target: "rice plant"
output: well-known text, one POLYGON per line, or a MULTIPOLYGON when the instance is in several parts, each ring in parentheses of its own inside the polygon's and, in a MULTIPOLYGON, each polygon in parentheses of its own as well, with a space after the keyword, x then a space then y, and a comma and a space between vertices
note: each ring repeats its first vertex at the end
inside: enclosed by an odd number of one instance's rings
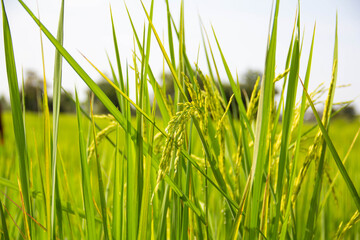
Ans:
POLYGON ((17 1, 38 26, 41 36, 48 38, 56 50, 53 83, 54 105, 52 116, 49 111, 45 80, 41 118, 42 122, 34 134, 29 131, 34 116, 25 114, 24 103, 20 98, 13 44, 5 6, 2 0, 4 46, 11 104, 14 149, 1 152, 2 161, 0 183, 0 206, 1 228, 0 235, 2 239, 266 239, 302 239, 359 238, 359 221, 360 199, 358 194, 360 181, 355 175, 359 166, 354 159, 347 161, 355 145, 359 132, 350 136, 351 144, 345 148, 346 156, 338 151, 331 130, 332 109, 336 87, 338 67, 338 33, 337 16, 335 23, 332 74, 328 89, 318 88, 310 93, 312 56, 316 36, 314 27, 310 49, 302 49, 300 10, 297 14, 285 65, 276 69, 278 19, 280 0, 275 1, 264 66, 264 76, 258 79, 251 96, 244 103, 241 85, 230 69, 215 29, 202 28, 202 47, 208 66, 200 66, 187 56, 185 36, 184 1, 180 2, 180 13, 174 13, 166 0, 167 44, 161 39, 160 31, 152 20, 156 10, 153 0, 148 8, 141 2, 147 21, 143 30, 135 29, 130 11, 126 9, 134 37, 133 58, 125 63, 121 61, 113 15, 108 20, 113 36, 115 62, 108 61, 113 72, 111 76, 105 74, 85 56, 86 61, 116 90, 119 109, 109 98, 83 68, 63 46, 65 4, 61 0, 57 37, 53 36, 32 10, 21 0, 17 1), (76 106, 76 117, 70 117, 73 127, 61 127, 65 117, 60 115, 60 96, 62 89, 62 61, 66 61, 107 109, 108 115, 94 115, 92 103, 80 104, 77 94, 73 101, 76 106), (174 97, 166 96, 166 89, 151 68, 150 51, 151 41, 155 41, 163 56, 165 66, 163 71, 169 71, 174 81, 174 97), (233 93, 230 99, 226 97, 218 69, 224 69, 233 93), (299 74, 301 51, 309 51, 305 77, 299 74), (311 127, 303 120, 306 110, 312 111, 317 123, 311 127), (320 94, 327 96, 321 119, 316 108, 320 94), (275 82, 283 82, 279 100, 275 101, 275 82), (135 100, 129 96, 129 81, 136 82, 135 100), (70 129, 73 137, 61 142, 59 135, 70 129), (179 14, 179 22, 174 21, 175 14, 179 14), (235 101, 237 110, 231 107, 235 101), (210 39, 216 40, 213 46, 210 39), (17 161, 4 161, 9 158, 17 161))

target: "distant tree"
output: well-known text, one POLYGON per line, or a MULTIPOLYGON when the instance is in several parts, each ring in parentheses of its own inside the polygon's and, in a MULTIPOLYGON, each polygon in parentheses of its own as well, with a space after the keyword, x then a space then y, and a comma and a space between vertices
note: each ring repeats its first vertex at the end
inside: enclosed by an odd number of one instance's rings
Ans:
POLYGON ((258 77, 262 78, 262 72, 261 72, 257 70, 248 69, 243 75, 241 79, 240 85, 242 92, 242 98, 245 105, 246 101, 246 98, 249 99, 254 89, 255 84, 258 78, 258 77))
POLYGON ((23 93, 24 95, 25 103, 25 109, 29 111, 39 111, 41 108, 42 103, 43 87, 43 79, 37 75, 34 71, 28 71, 26 75, 24 86, 24 94, 22 89, 20 91, 21 97, 23 93))
MULTIPOLYGON (((24 91, 25 109, 28 111, 42 111, 43 89, 43 79, 39 76, 33 71, 27 71, 24 85, 24 91)), ((62 92, 60 98, 60 112, 75 112, 75 105, 73 102, 72 97, 62 92)), ((49 110, 52 111, 53 100, 52 96, 48 96, 48 102, 49 110)), ((23 91, 21 88, 20 94, 22 98, 23 91)), ((6 107, 5 103, 2 105, 6 107)))
POLYGON ((61 94, 60 103, 60 112, 64 113, 66 112, 71 113, 75 113, 76 109, 76 107, 73 101, 73 98, 70 96, 62 92, 61 94))
POLYGON ((0 103, 3 111, 10 110, 10 104, 4 95, 3 94, 0 98, 0 103))
POLYGON ((173 100, 175 93, 175 91, 174 86, 175 82, 173 77, 171 73, 167 72, 164 76, 165 82, 162 82, 162 87, 163 87, 165 83, 166 90, 166 94, 167 98, 169 95, 173 100))
MULTIPOLYGON (((119 105, 116 93, 116 90, 105 80, 100 80, 97 84, 100 88, 106 95, 117 108, 119 108, 119 105)), ((102 103, 95 95, 94 98, 93 108, 95 113, 108 113, 108 111, 107 109, 102 103)), ((90 99, 91 95, 91 90, 87 90, 88 100, 90 99)))
MULTIPOLYGON (((353 105, 348 105, 339 111, 334 117, 337 118, 344 118, 349 120, 353 120, 355 119, 357 115, 356 116, 356 111, 353 105)), ((333 108, 332 112, 334 113, 335 112, 339 110, 339 108, 333 108)))
MULTIPOLYGON (((357 115, 355 107, 353 105, 349 105, 345 107, 334 106, 331 111, 332 115, 331 119, 346 119, 350 121, 352 121, 356 119, 357 117, 357 115)), ((316 119, 311 109, 308 109, 305 114, 305 120, 311 122, 316 122, 316 119)), ((317 111, 318 115, 322 118, 323 112, 323 106, 319 107, 318 107, 317 111)))
MULTIPOLYGON (((60 101, 60 113, 75 113, 76 109, 75 103, 74 103, 73 99, 74 99, 72 96, 67 94, 63 92, 61 92, 60 101)), ((53 109, 53 98, 51 97, 49 97, 48 101, 49 111, 52 111, 53 109)))

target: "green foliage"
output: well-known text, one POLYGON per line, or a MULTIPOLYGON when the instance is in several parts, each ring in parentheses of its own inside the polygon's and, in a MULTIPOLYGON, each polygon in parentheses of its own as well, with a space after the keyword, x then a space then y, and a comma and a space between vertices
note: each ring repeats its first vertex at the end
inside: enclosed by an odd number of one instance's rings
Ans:
MULTIPOLYGON (((26 76, 25 83, 23 89, 24 91, 20 90, 20 96, 24 95, 25 105, 25 109, 28 111, 40 112, 43 108, 42 105, 44 89, 43 91, 43 79, 39 76, 33 71, 27 71, 26 76)), ((75 113, 75 107, 72 103, 72 98, 63 92, 60 92, 59 95, 60 96, 59 111, 63 113, 68 112, 75 113)), ((53 107, 53 98, 49 96, 48 102, 49 110, 52 111, 53 107)))
MULTIPOLYGON (((102 80, 97 83, 97 84, 100 88, 108 97, 115 106, 119 109, 120 109, 120 105, 118 99, 118 97, 116 91, 107 81, 103 80, 102 80)), ((99 98, 95 96, 94 99, 94 112, 97 114, 102 114, 107 113, 109 112, 99 99, 99 98)), ((91 93, 91 89, 87 92, 88 100, 87 102, 90 102, 91 93)))
POLYGON ((360 179, 356 176, 360 166, 356 160, 360 147, 357 140, 360 130, 355 135, 353 129, 360 129, 359 122, 351 122, 345 135, 344 123, 331 120, 337 73, 337 23, 335 35, 333 71, 322 120, 317 113, 314 103, 325 90, 308 91, 315 34, 313 34, 304 85, 300 84, 299 72, 301 60, 300 12, 297 16, 284 68, 277 73, 276 54, 279 2, 276 1, 266 54, 264 74, 250 71, 244 74, 244 81, 236 81, 221 48, 221 37, 212 32, 216 43, 214 50, 219 51, 221 58, 216 59, 206 31, 203 41, 209 76, 189 58, 186 51, 184 1, 180 3, 179 24, 175 23, 168 1, 166 1, 167 45, 163 43, 152 20, 157 11, 152 0, 149 9, 142 5, 147 19, 145 28, 138 32, 133 24, 130 12, 126 8, 134 36, 134 53, 131 67, 121 62, 113 16, 108 21, 112 28, 116 63, 110 63, 111 77, 101 72, 89 59, 85 58, 103 79, 96 83, 63 46, 63 19, 66 6, 62 1, 57 39, 53 36, 22 0, 17 0, 56 48, 53 115, 50 115, 51 104, 47 105, 46 85, 34 75, 24 86, 24 105, 30 104, 33 99, 37 99, 36 110, 42 109, 42 115, 22 112, 10 30, 3 5, 3 29, 12 114, 4 114, 4 125, 8 128, 12 119, 14 131, 5 131, 5 146, 0 148, 0 156, 4 163, 0 167, 0 187, 1 191, 0 212, 2 230, 0 236, 6 239, 26 236, 35 239, 56 238, 85 239, 303 239, 337 237, 359 238, 358 214, 360 203, 357 186, 360 186, 360 179), (93 105, 82 108, 77 97, 60 92, 61 86, 62 57, 70 65, 89 87, 89 95, 95 94, 93 105), (151 68, 151 40, 157 43, 169 70, 162 72, 163 81, 155 78, 151 68), (304 113, 310 106, 318 122, 313 125, 304 122, 304 113), (60 114, 63 105, 76 107, 76 116, 60 114), (282 81, 280 101, 274 102, 276 81, 282 81), (135 82, 135 101, 129 98, 129 81, 135 82), (219 67, 225 70, 229 85, 222 82, 219 75, 219 67), (28 99, 27 84, 40 93, 28 99), (298 88, 302 89, 302 98, 296 103, 298 88))

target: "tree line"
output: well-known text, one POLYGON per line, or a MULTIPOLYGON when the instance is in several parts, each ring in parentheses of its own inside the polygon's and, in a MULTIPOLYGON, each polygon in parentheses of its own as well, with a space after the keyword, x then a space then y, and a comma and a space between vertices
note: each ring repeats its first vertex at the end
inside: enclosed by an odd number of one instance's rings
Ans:
MULTIPOLYGON (((26 76, 24 81, 24 85, 20 91, 21 99, 24 94, 25 111, 34 111, 32 112, 42 111, 43 83, 43 79, 34 71, 26 71, 26 76)), ((254 86, 258 77, 262 78, 262 72, 257 70, 249 69, 240 77, 240 83, 242 94, 242 100, 246 108, 246 103, 254 90, 254 86)), ((60 112, 65 113, 74 113, 75 111, 74 97, 69 93, 62 91, 60 102, 60 112)), ((97 84, 113 103, 117 108, 119 105, 115 90, 109 83, 104 80, 99 80, 97 84)), ((165 83, 166 94, 168 98, 174 99, 174 79, 170 73, 165 73, 162 84, 163 86, 165 83)), ((336 116, 351 119, 357 116, 353 105, 348 105, 338 112, 336 116)), ((108 113, 106 108, 96 96, 94 98, 94 113, 101 114, 108 113)), ((224 93, 228 101, 233 93, 230 83, 222 82, 224 93)), ((3 110, 9 110, 10 106, 7 100, 4 96, 0 96, 0 104, 3 110)), ((231 104, 230 110, 234 116, 238 116, 238 103, 234 100, 231 104)), ((52 110, 52 96, 49 96, 48 103, 50 112, 52 110)), ((199 83, 200 87, 203 87, 202 80, 197 75, 197 80, 199 83)), ((89 89, 87 92, 87 98, 86 102, 89 102, 90 96, 91 96, 89 89)), ((279 93, 275 88, 275 94, 279 93)), ((334 113, 337 109, 335 107, 333 111, 334 113)), ((311 116, 307 118, 311 120, 311 116)), ((215 85, 219 88, 218 84, 215 85)))

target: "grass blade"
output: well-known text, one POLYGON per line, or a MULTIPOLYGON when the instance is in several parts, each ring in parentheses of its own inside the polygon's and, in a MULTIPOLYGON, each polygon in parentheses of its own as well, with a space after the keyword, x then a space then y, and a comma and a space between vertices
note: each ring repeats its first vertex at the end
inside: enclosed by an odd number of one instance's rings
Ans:
POLYGON ((235 220, 234 225, 232 228, 231 235, 230 239, 236 240, 238 236, 240 224, 243 216, 243 212, 245 207, 245 203, 248 197, 248 196, 251 180, 250 176, 249 176, 245 187, 237 215, 235 220))
MULTIPOLYGON (((139 164, 138 169, 140 177, 138 178, 139 190, 139 204, 141 207, 139 214, 139 220, 138 239, 143 239, 147 238, 147 233, 148 229, 147 227, 148 219, 149 203, 151 187, 150 185, 151 163, 152 147, 147 148, 150 153, 148 157, 144 156, 143 150, 143 139, 148 139, 150 142, 150 146, 152 146, 154 134, 154 125, 149 126, 149 122, 145 122, 143 116, 137 113, 137 117, 138 146, 138 160, 139 164), (149 129, 149 133, 147 135, 147 129, 149 129)), ((145 51, 142 52, 142 58, 141 75, 139 91, 140 94, 139 99, 139 103, 142 108, 149 114, 149 109, 150 105, 149 96, 147 85, 148 66, 149 62, 150 53, 151 33, 151 28, 149 23, 146 38, 144 33, 144 41, 143 45, 145 46, 145 39, 146 41, 146 46, 145 51)), ((156 103, 154 98, 152 117, 154 123, 155 121, 155 113, 156 103)), ((150 8, 150 17, 152 20, 154 4, 154 1, 152 0, 150 8)))
MULTIPOLYGON (((118 69, 119 78, 120 82, 118 87, 123 91, 125 91, 125 88, 123 76, 121 63, 120 58, 120 53, 119 51, 117 39, 115 29, 113 18, 113 15, 110 6, 110 12, 112 27, 113 40, 114 44, 115 51, 116 57, 116 61, 118 69)), ((121 107, 122 112, 124 112, 124 108, 125 108, 123 100, 121 99, 119 95, 118 94, 119 103, 121 107)), ((117 78, 114 78, 115 82, 117 82, 116 79, 117 78)))
POLYGON ((92 195, 90 179, 90 173, 87 161, 87 157, 86 148, 84 137, 83 128, 81 120, 81 114, 80 105, 76 91, 76 103, 77 117, 79 137, 80 154, 81 168, 82 182, 83 194, 83 198, 85 209, 86 218, 87 234, 87 239, 96 239, 95 225, 95 221, 94 208, 92 200, 92 195))
MULTIPOLYGON (((331 192, 334 188, 336 182, 340 173, 339 174, 339 170, 333 179, 330 186, 323 199, 319 207, 321 210, 325 204, 331 192)), ((345 164, 351 151, 352 151, 356 141, 357 140, 360 133, 360 128, 359 128, 355 135, 351 144, 343 160, 342 161, 343 164, 345 164)))
MULTIPOLYGON (((306 96, 309 102, 312 109, 317 122, 326 143, 329 149, 338 168, 338 169, 342 176, 351 194, 355 204, 358 210, 360 211, 360 198, 355 187, 348 174, 336 150, 320 118, 319 114, 318 114, 309 94, 304 90, 306 94, 306 96)), ((304 88, 305 89, 305 88, 301 80, 300 80, 304 88)))
MULTIPOLYGON (((148 69, 150 82, 154 90, 154 96, 159 107, 159 109, 164 119, 164 125, 167 125, 170 120, 171 114, 171 110, 167 103, 166 96, 165 98, 165 93, 161 88, 155 79, 155 78, 150 67, 150 65, 147 65, 148 69)), ((128 16, 135 38, 139 50, 142 55, 143 55, 144 50, 142 46, 141 45, 137 32, 135 28, 130 14, 127 8, 126 6, 126 8, 128 16)))
MULTIPOLYGON (((294 157, 294 161, 292 169, 289 186, 293 186, 294 185, 295 175, 295 171, 297 164, 297 163, 299 156, 300 148, 301 134, 304 117, 305 113, 306 101, 306 97, 305 92, 303 92, 302 97, 300 111, 299 123, 298 130, 298 136, 296 140, 296 147, 294 157)), ((283 240, 285 239, 285 236, 289 218, 291 206, 291 198, 293 191, 294 187, 290 187, 289 190, 289 196, 286 211, 282 228, 280 238, 283 240)), ((311 67, 313 50, 315 35, 316 23, 314 26, 312 41, 310 51, 307 68, 305 79, 304 86, 307 91, 308 87, 310 76, 311 67)))
POLYGON ((1 1, 2 5, 3 25, 4 48, 9 89, 13 123, 17 149, 19 156, 19 168, 21 185, 21 189, 24 199, 25 211, 32 215, 30 200, 30 196, 29 173, 29 166, 27 153, 27 149, 24 124, 23 113, 21 107, 20 97, 17 76, 14 53, 11 35, 8 21, 5 9, 4 3, 5 2, 1 1))
MULTIPOLYGON (((42 57, 43 77, 44 81, 43 82, 43 106, 44 136, 44 146, 43 151, 44 149, 45 171, 45 190, 44 195, 45 193, 46 211, 46 225, 48 229, 51 229, 51 219, 53 215, 51 213, 51 198, 52 200, 51 193, 52 180, 51 173, 51 141, 50 134, 51 136, 50 123, 50 118, 48 102, 47 87, 47 83, 45 71, 45 61, 43 48, 42 33, 40 28, 40 33, 41 53, 42 57)), ((47 231, 47 239, 51 239, 53 231, 49 230, 51 231, 47 231)))
POLYGON ((168 56, 157 32, 154 26, 148 13, 145 8, 145 7, 141 1, 145 13, 146 15, 153 32, 155 36, 159 46, 166 61, 173 77, 183 97, 187 100, 187 97, 181 83, 173 66, 168 56))
POLYGON ((170 10, 169 4, 168 0, 164 0, 166 1, 167 13, 167 20, 168 34, 169 48, 170 52, 170 56, 171 62, 174 68, 175 68, 176 64, 175 59, 174 49, 172 33, 171 15, 170 10))
POLYGON ((94 82, 84 70, 57 40, 47 29, 33 13, 22 0, 18 0, 23 7, 27 12, 40 27, 43 32, 64 58, 75 71, 83 80, 94 93, 100 100, 108 110, 123 127, 126 121, 119 111, 111 101, 95 82, 94 82))
POLYGON ((101 209, 103 228, 104 234, 104 238, 106 239, 110 239, 107 222, 107 212, 105 196, 104 191, 104 186, 102 176, 102 170, 98 155, 98 151, 97 146, 98 145, 96 137, 96 131, 94 118, 93 111, 93 101, 91 101, 90 104, 91 113, 92 121, 92 128, 94 140, 95 156, 97 170, 99 193, 100 197, 101 209))
POLYGON ((120 157, 118 151, 120 139, 120 130, 118 125, 116 133, 115 160, 114 182, 113 203, 113 211, 112 234, 114 239, 121 239, 122 226, 123 206, 123 181, 124 177, 123 176, 124 158, 120 159, 120 157))
POLYGON ((3 210, 3 204, 1 200, 0 201, 0 211, 2 226, 3 236, 5 240, 9 240, 10 239, 9 236, 8 230, 5 217, 3 210))
POLYGON ((293 123, 294 115, 294 111, 296 98, 296 94, 298 82, 299 69, 300 55, 299 40, 299 36, 296 34, 293 50, 291 64, 290 69, 290 73, 288 81, 288 85, 286 98, 286 102, 282 128, 282 135, 278 168, 278 172, 276 192, 276 215, 275 222, 273 226, 273 236, 277 236, 279 222, 280 218, 280 208, 282 196, 283 181, 284 173, 285 168, 288 163, 288 156, 291 133, 291 127, 293 123))
MULTIPOLYGON (((240 88, 237 86, 231 73, 225 58, 220 47, 220 45, 216 36, 215 31, 216 30, 212 29, 219 51, 220 52, 223 63, 225 69, 229 80, 237 102, 238 102, 241 119, 242 120, 244 121, 247 128, 246 130, 250 133, 251 139, 254 140, 254 134, 251 127, 249 120, 248 120, 246 112, 243 101, 242 102, 240 88)), ((244 128, 243 130, 244 134, 246 132, 244 128)))
MULTIPOLYGON (((52 167, 51 174, 52 182, 51 213, 51 222, 50 235, 55 239, 55 199, 61 198, 56 193, 55 189, 57 184, 56 180, 57 180, 56 176, 57 148, 58 135, 59 125, 60 103, 61 97, 61 92, 62 70, 62 57, 58 50, 56 50, 55 55, 54 71, 53 90, 53 137, 52 142, 53 146, 52 149, 52 167)), ((58 26, 57 39, 61 45, 63 44, 64 26, 64 0, 62 0, 58 26)), ((61 211, 57 211, 56 215, 62 215, 61 211)), ((59 222, 57 223, 60 225, 63 223, 59 222)))
POLYGON ((279 7, 279 0, 277 0, 272 31, 267 51, 265 67, 265 77, 261 84, 261 88, 256 127, 257 127, 254 145, 254 151, 251 177, 252 175, 252 203, 250 217, 250 233, 249 238, 253 239, 257 238, 258 221, 259 213, 259 207, 263 183, 262 179, 265 161, 268 151, 268 132, 271 112, 270 112, 272 100, 273 88, 273 82, 275 74, 275 58, 277 34, 277 22, 279 7))
MULTIPOLYGON (((149 156, 145 157, 145 160, 144 185, 142 197, 141 210, 139 226, 139 230, 138 239, 146 239, 148 235, 147 233, 148 229, 148 215, 150 202, 151 180, 151 176, 152 154, 153 148, 151 147, 147 150, 150 152, 149 156)), ((154 127, 153 127, 149 129, 150 133, 149 139, 151 140, 151 146, 153 145, 154 133, 154 127)), ((153 103, 153 107, 152 116, 155 121, 155 113, 156 105, 157 104, 153 103)))

